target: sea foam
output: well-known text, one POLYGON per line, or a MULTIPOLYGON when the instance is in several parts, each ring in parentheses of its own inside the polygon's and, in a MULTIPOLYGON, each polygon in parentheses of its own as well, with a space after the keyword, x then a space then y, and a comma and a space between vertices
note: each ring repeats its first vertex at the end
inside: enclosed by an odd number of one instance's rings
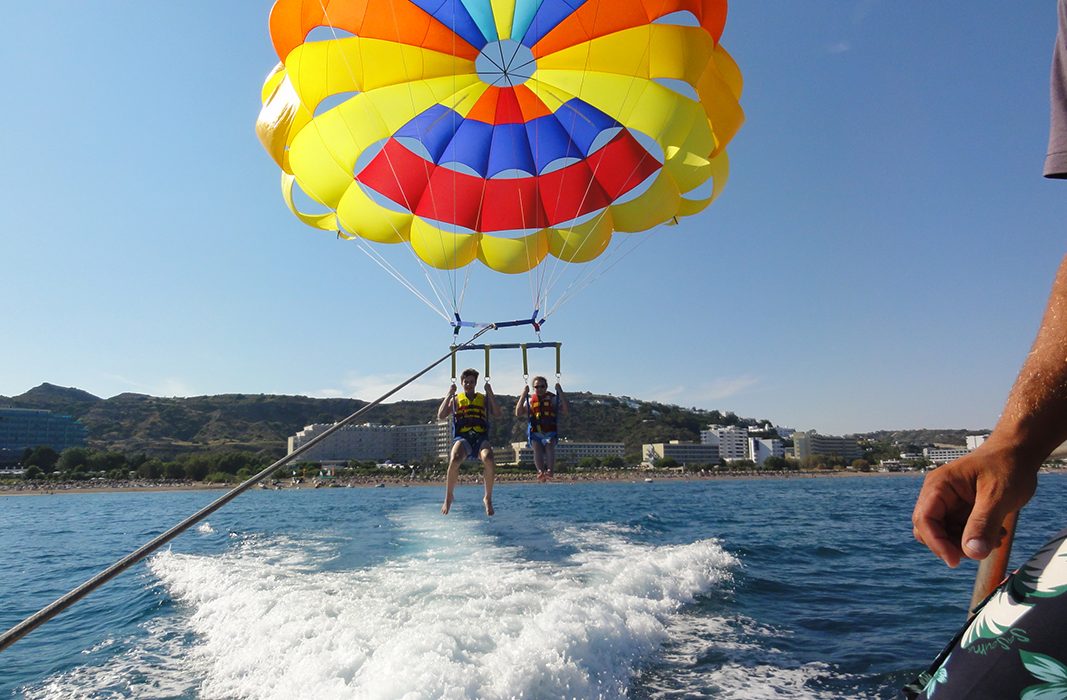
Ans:
POLYGON ((252 541, 222 556, 199 556, 164 552, 151 560, 151 570, 185 609, 194 641, 186 651, 200 681, 198 695, 210 698, 563 698, 612 698, 625 696, 631 680, 667 638, 672 620, 680 608, 725 580, 738 562, 713 540, 661 547, 633 543, 606 529, 564 530, 557 536, 576 553, 563 562, 527 561, 519 548, 501 547, 469 521, 410 514, 396 517, 409 536, 423 543, 420 552, 357 571, 318 571, 305 544, 278 539, 252 541))

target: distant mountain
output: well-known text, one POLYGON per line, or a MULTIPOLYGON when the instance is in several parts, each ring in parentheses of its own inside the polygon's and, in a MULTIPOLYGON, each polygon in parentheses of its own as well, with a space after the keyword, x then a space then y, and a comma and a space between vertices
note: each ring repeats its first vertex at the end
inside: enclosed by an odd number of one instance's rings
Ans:
POLYGON ((916 429, 888 431, 884 430, 861 434, 856 436, 862 438, 904 447, 911 446, 919 448, 926 446, 962 446, 966 444, 966 437, 973 435, 986 435, 992 431, 988 428, 982 429, 916 429))
MULTIPOLYGON (((164 398, 126 392, 105 400, 78 389, 43 384, 19 396, 0 399, 0 405, 46 409, 78 417, 88 428, 90 445, 95 448, 168 457, 187 452, 209 450, 243 450, 277 456, 285 453, 287 438, 312 423, 332 423, 345 418, 369 403, 358 399, 320 399, 301 396, 233 394, 182 398, 164 398)), ((566 420, 564 434, 574 440, 623 442, 635 453, 643 442, 699 439, 699 431, 710 422, 756 424, 728 413, 690 409, 620 397, 579 393, 568 394, 572 413, 566 420)), ((434 420, 440 399, 404 401, 376 406, 357 422, 399 425, 424 423, 434 420)), ((511 415, 517 396, 497 395, 504 415, 493 422, 492 442, 497 445, 525 439, 525 423, 511 415)))
MULTIPOLYGON (((252 394, 231 394, 170 399, 127 392, 104 400, 80 389, 60 387, 45 383, 16 397, 0 397, 0 405, 51 410, 76 417, 88 427, 90 447, 170 458, 182 453, 210 450, 246 450, 274 457, 285 454, 288 438, 309 424, 337 422, 369 404, 359 399, 322 399, 299 396, 252 394)), ((629 398, 579 392, 568 395, 572 413, 563 422, 563 435, 577 441, 624 442, 629 452, 638 452, 641 444, 674 440, 699 441, 699 431, 711 423, 770 427, 771 421, 739 417, 729 412, 698 410, 629 398)), ((380 404, 357 421, 401 426, 433 421, 440 399, 380 404)), ((982 431, 952 430, 915 430, 866 433, 854 437, 904 445, 965 444, 964 436, 982 431)), ((497 395, 504 415, 493 422, 492 443, 498 445, 525 439, 525 423, 511 415, 517 396, 497 395)))
POLYGON ((82 390, 75 388, 62 387, 48 383, 43 383, 19 396, 10 399, 0 396, 0 403, 19 407, 69 412, 71 407, 75 406, 82 410, 104 400, 99 397, 82 390))

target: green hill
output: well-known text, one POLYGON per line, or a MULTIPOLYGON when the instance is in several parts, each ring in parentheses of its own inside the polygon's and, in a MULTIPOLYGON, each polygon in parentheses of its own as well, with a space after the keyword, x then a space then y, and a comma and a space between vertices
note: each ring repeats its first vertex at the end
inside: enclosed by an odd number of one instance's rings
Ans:
MULTIPOLYGON (((277 458, 286 452, 287 438, 311 423, 332 423, 345 418, 369 403, 358 399, 321 399, 302 396, 241 394, 170 398, 127 393, 104 399, 75 388, 65 388, 46 383, 16 397, 0 397, 0 406, 45 409, 77 417, 88 427, 91 448, 170 458, 189 452, 240 450, 277 458)), ((747 425, 751 428, 770 427, 772 421, 741 418, 730 412, 700 410, 622 397, 580 392, 568 395, 572 413, 564 422, 564 436, 575 441, 624 442, 629 452, 638 452, 641 444, 671 440, 698 441, 700 430, 711 423, 747 425)), ((399 425, 428 422, 434 419, 440 399, 404 401, 376 406, 357 422, 399 425)), ((914 430, 910 431, 882 431, 854 436, 879 442, 909 445, 964 444, 964 436, 981 431, 953 430, 914 430)), ((525 424, 511 415, 517 396, 497 395, 504 415, 493 423, 492 442, 497 445, 525 439, 525 424)))

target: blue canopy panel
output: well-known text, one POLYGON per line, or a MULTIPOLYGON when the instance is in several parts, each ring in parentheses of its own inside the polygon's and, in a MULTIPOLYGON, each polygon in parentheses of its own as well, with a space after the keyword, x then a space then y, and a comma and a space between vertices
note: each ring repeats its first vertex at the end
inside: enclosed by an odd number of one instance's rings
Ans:
POLYGON ((521 171, 531 175, 536 175, 537 171, 531 151, 531 143, 524 123, 505 123, 494 125, 493 130, 492 142, 488 164, 487 176, 492 177, 504 171, 513 170, 521 171))
POLYGON ((542 4, 543 0, 516 0, 514 13, 511 30, 510 38, 520 42, 529 28, 542 4))
POLYGON ((539 117, 523 123, 506 123, 494 125, 473 119, 465 119, 452 109, 438 104, 429 108, 400 128, 393 136, 401 142, 415 140, 421 144, 420 153, 436 164, 461 163, 484 179, 511 169, 538 175, 552 162, 566 158, 580 159, 588 156, 598 135, 608 129, 619 127, 619 123, 591 105, 575 98, 563 104, 555 113, 539 117))
POLYGON ((468 11, 464 4, 455 0, 409 0, 415 5, 429 14, 474 47, 481 50, 488 41, 477 23, 468 11))
MULTIPOLYGON (((542 0, 526 31, 521 37, 521 42, 530 48, 546 35, 569 15, 584 4, 587 0, 542 0)), ((519 35, 513 35, 513 38, 520 39, 519 35)))
POLYGON ((497 41, 501 38, 498 35, 492 7, 491 0, 460 0, 478 27, 482 35, 490 42, 497 41))

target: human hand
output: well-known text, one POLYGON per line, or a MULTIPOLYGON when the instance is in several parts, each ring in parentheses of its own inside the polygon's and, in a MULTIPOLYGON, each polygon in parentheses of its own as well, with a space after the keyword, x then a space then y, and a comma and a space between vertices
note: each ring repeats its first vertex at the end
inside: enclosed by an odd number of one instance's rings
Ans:
POLYGON ((455 395, 457 391, 457 386, 454 384, 452 384, 449 389, 447 396, 447 397, 451 397, 455 395))
POLYGON ((952 568, 956 567, 963 558, 984 559, 1000 542, 1005 533, 1002 524, 1008 514, 1021 508, 1032 496, 1036 488, 1036 467, 1021 461, 1009 450, 999 449, 987 442, 972 453, 928 473, 916 502, 912 517, 914 537, 952 568))
POLYGON ((528 385, 524 385, 524 387, 521 396, 524 398, 528 397, 529 393, 530 393, 530 389, 528 385))
POLYGON ((561 390, 561 384, 557 381, 554 386, 555 389, 558 394, 561 390))

